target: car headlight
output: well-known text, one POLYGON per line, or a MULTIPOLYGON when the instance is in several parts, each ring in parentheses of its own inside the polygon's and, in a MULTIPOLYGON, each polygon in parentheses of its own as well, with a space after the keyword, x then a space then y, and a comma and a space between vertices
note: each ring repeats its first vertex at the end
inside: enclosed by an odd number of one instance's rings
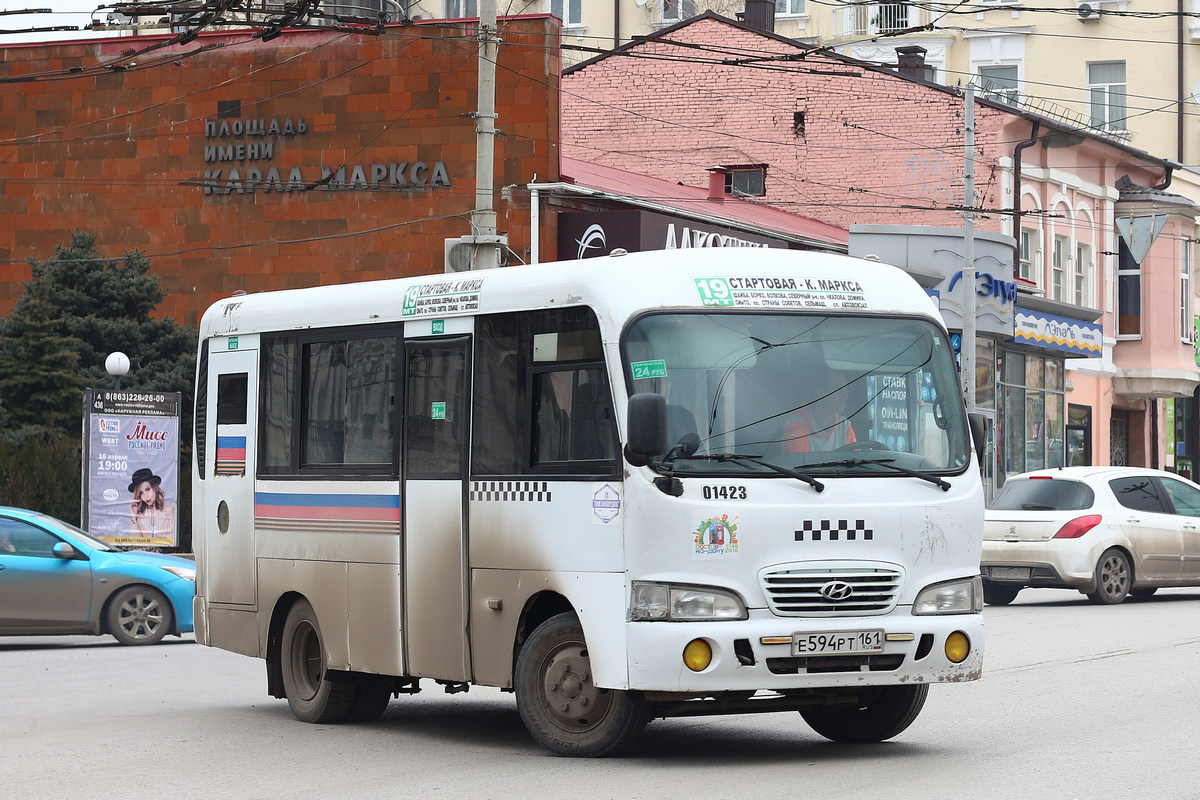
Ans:
POLYGON ((193 568, 180 567, 174 566, 161 566, 161 568, 183 579, 194 583, 196 576, 196 570, 193 568))
POLYGON ((912 607, 912 614, 917 615, 941 615, 981 613, 983 608, 982 580, 978 575, 971 578, 949 581, 928 586, 919 593, 912 607))
POLYGON ((745 605, 735 593, 710 587, 691 586, 635 581, 632 586, 630 617, 631 621, 689 621, 742 620, 748 617, 745 605))

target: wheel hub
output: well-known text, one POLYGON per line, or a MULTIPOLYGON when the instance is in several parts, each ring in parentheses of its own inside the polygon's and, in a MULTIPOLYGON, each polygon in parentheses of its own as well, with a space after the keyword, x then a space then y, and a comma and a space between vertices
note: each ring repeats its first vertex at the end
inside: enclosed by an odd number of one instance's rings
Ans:
POLYGON ((600 689, 593 685, 589 659, 582 645, 573 645, 564 648, 555 653, 548 663, 544 673, 543 691, 547 706, 558 725, 566 730, 581 731, 590 728, 602 719, 610 701, 610 696, 607 690, 600 689))

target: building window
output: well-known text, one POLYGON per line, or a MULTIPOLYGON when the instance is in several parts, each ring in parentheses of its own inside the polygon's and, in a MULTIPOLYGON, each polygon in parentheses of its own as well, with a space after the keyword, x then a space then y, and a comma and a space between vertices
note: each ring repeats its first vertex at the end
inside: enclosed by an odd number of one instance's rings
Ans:
POLYGON ((1063 466, 1066 460, 1065 445, 1065 412, 1064 361, 1059 358, 1003 350, 999 353, 1001 384, 997 399, 1001 406, 996 412, 1002 432, 1002 453, 999 461, 1003 474, 997 476, 1000 484, 1011 475, 1035 469, 1063 466))
POLYGON ((1087 68, 1088 87, 1090 92, 1090 113, 1092 126, 1106 131, 1124 131, 1126 126, 1126 66, 1124 61, 1088 63, 1087 68))
POLYGON ((1118 336, 1138 336, 1141 332, 1141 281, 1140 266, 1122 239, 1119 243, 1117 286, 1118 324, 1118 336))
POLYGON ((1020 235, 1019 278, 1033 283, 1040 286, 1042 282, 1040 274, 1040 252, 1038 231, 1029 229, 1022 229, 1020 235))
POLYGON ((445 7, 445 16, 450 19, 471 18, 478 16, 478 11, 477 0, 446 0, 445 7))
POLYGON ((1014 65, 979 66, 979 85, 985 97, 1014 105, 1018 104, 1018 67, 1014 65))
POLYGON ((776 0, 775 6, 776 6, 775 12, 776 16, 797 16, 805 14, 805 0, 776 0))
POLYGON ((1052 263, 1051 299, 1063 300, 1065 296, 1065 279, 1067 267, 1069 243, 1066 237, 1056 235, 1053 240, 1052 263))
POLYGON ((763 196, 765 192, 765 167, 760 165, 749 167, 731 167, 725 175, 725 194, 745 196, 763 196))
POLYGON ((695 15, 695 5, 694 0, 662 0, 662 7, 661 20, 665 22, 673 22, 685 20, 695 15))
POLYGON ((1181 266, 1180 279, 1181 301, 1180 331, 1182 340, 1186 342, 1194 342, 1194 324, 1192 310, 1193 303, 1191 286, 1192 240, 1184 238, 1181 243, 1181 266))
POLYGON ((1077 305, 1091 307, 1091 300, 1090 285, 1092 270, 1092 249, 1088 244, 1077 243, 1073 279, 1073 302, 1077 305))
POLYGON ((551 0, 550 5, 550 13, 561 20, 564 26, 582 26, 582 0, 551 0))

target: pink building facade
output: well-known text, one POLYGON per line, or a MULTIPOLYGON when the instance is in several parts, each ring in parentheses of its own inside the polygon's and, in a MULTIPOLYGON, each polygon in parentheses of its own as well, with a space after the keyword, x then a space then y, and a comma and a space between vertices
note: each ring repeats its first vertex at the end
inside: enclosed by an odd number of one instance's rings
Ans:
POLYGON ((1168 398, 1192 397, 1200 378, 1193 356, 1190 277, 1197 210, 1169 189, 1173 163, 997 102, 973 102, 975 226, 983 243, 974 260, 979 280, 972 299, 956 276, 964 264, 963 209, 966 204, 965 97, 957 90, 923 81, 919 62, 898 73, 815 49, 708 13, 564 72, 562 153, 575 159, 642 173, 685 186, 705 186, 714 167, 725 173, 727 190, 749 199, 851 230, 850 253, 856 253, 856 230, 877 257, 906 268, 938 298, 952 330, 954 310, 974 306, 980 334, 976 360, 978 408, 993 422, 992 486, 1025 469, 1069 463, 1124 463, 1176 468, 1174 433, 1167 419, 1168 398))

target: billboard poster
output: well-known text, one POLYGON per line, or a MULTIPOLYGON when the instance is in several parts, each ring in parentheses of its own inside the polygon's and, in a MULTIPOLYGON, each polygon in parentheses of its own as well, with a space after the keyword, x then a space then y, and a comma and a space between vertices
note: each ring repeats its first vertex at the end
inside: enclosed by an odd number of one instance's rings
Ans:
POLYGON ((180 393, 88 389, 85 396, 84 422, 82 527, 92 535, 114 545, 144 547, 174 547, 178 542, 180 393))

